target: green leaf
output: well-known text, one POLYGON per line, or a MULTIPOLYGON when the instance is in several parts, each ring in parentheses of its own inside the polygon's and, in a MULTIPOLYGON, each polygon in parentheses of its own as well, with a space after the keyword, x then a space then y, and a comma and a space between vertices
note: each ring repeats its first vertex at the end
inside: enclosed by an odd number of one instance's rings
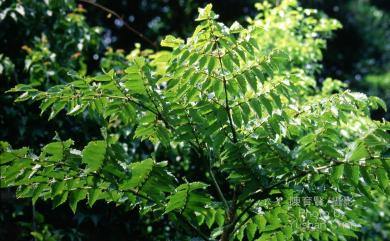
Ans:
POLYGON ((165 127, 159 126, 157 128, 157 135, 162 144, 166 145, 164 146, 169 146, 170 141, 169 132, 165 127))
POLYGON ((56 102, 52 105, 51 112, 48 119, 50 120, 54 118, 62 109, 64 109, 67 103, 66 101, 58 101, 56 102))
POLYGON ((381 98, 374 96, 370 96, 369 99, 377 105, 378 105, 386 112, 387 112, 387 108, 386 104, 381 98))
POLYGON ((386 189, 389 185, 389 179, 387 175, 387 173, 384 169, 380 168, 379 167, 376 171, 376 174, 378 178, 380 184, 383 189, 386 189))
POLYGON ((204 189, 209 185, 199 182, 194 182, 190 183, 187 183, 183 184, 176 188, 174 194, 170 195, 168 203, 166 207, 165 213, 168 213, 178 209, 181 209, 190 208, 190 209, 194 207, 195 204, 196 208, 200 208, 202 207, 198 204, 202 205, 202 203, 206 204, 209 198, 205 198, 201 195, 192 194, 191 191, 192 192, 199 189, 204 189))
POLYGON ((198 62, 199 64, 199 69, 203 69, 206 65, 208 60, 208 57, 205 55, 201 57, 198 62))
POLYGON ((346 228, 340 227, 338 227, 335 231, 340 234, 344 235, 348 237, 352 237, 356 239, 358 239, 358 236, 351 230, 346 228))
POLYGON ((224 217, 225 213, 223 210, 219 209, 218 209, 215 216, 216 224, 217 222, 218 227, 222 227, 224 225, 225 219, 224 217))
POLYGON ((27 153, 29 149, 26 147, 20 149, 11 151, 7 151, 0 154, 0 164, 2 165, 13 161, 21 157, 24 157, 27 153))
POLYGON ((288 239, 290 239, 292 237, 293 231, 292 227, 288 226, 284 227, 282 231, 287 238, 288 239))
POLYGON ((214 15, 212 11, 212 4, 207 4, 205 8, 199 8, 198 10, 199 14, 197 18, 196 17, 195 21, 201 21, 206 20, 210 18, 213 18, 214 15))
POLYGON ((42 234, 37 232, 31 232, 30 234, 36 239, 40 241, 44 241, 45 240, 42 234))
POLYGON ((282 109, 282 103, 279 95, 275 94, 276 93, 271 93, 271 96, 274 101, 275 102, 277 107, 280 109, 282 109))
POLYGON ((43 148, 43 151, 51 155, 51 156, 49 159, 53 161, 58 161, 63 159, 63 146, 62 142, 54 142, 47 145, 43 148))
POLYGON ((100 82, 103 82, 112 81, 114 76, 114 72, 115 71, 111 70, 107 73, 102 75, 95 76, 94 75, 93 80, 100 82))
POLYGON ((373 184, 372 179, 370 176, 370 174, 367 169, 368 168, 362 168, 361 167, 360 172, 364 180, 368 185, 372 185, 373 184))
POLYGON ((52 186, 52 196, 55 196, 61 194, 65 189, 65 183, 67 182, 63 181, 57 181, 59 182, 55 182, 52 186))
POLYGON ((359 166, 354 165, 350 165, 346 164, 345 167, 344 173, 347 178, 355 185, 357 185, 359 183, 359 179, 360 175, 359 166))
POLYGON ((94 172, 100 169, 103 163, 105 157, 106 151, 106 142, 104 141, 91 141, 93 142, 89 142, 87 146, 83 149, 82 154, 82 159, 83 163, 87 164, 88 169, 87 170, 91 172, 94 172))
POLYGON ((269 100, 267 98, 263 97, 261 97, 260 100, 261 102, 265 107, 269 115, 271 116, 272 114, 273 109, 271 104, 269 100))
POLYGON ((144 81, 141 76, 137 73, 129 73, 122 77, 122 79, 124 82, 124 86, 130 91, 136 93, 142 94, 146 93, 145 84, 144 86, 144 81))
POLYGON ((207 214, 206 218, 205 222, 206 220, 206 226, 207 224, 208 228, 212 228, 210 227, 214 224, 216 215, 216 210, 214 209, 210 209, 208 213, 207 214))
POLYGON ((272 233, 262 233, 260 237, 261 238, 259 238, 255 241, 267 241, 271 240, 273 241, 276 239, 271 239, 272 235, 271 237, 272 233))
POLYGON ((53 206, 54 208, 57 207, 65 202, 66 202, 66 201, 68 197, 68 192, 66 191, 58 195, 56 195, 53 199, 53 206))
POLYGON ((236 21, 234 21, 232 25, 231 25, 229 29, 231 33, 238 33, 240 32, 244 29, 241 24, 236 21))
POLYGON ((155 166, 155 161, 152 159, 146 159, 140 162, 137 162, 130 164, 131 175, 130 179, 126 180, 120 185, 120 189, 123 190, 127 190, 137 188, 141 186, 143 184, 149 179, 154 166, 155 166))
POLYGON ((359 183, 357 186, 358 190, 367 198, 371 201, 373 201, 373 198, 368 189, 366 185, 365 187, 362 183, 359 183))
POLYGON ((387 172, 388 176, 390 176, 390 159, 386 160, 385 158, 381 158, 382 165, 387 172))
POLYGON ((256 215, 254 218, 255 223, 258 225, 258 228, 260 231, 264 230, 267 223, 267 221, 263 215, 256 215))
POLYGON ((183 41, 185 40, 183 40, 179 38, 177 38, 171 35, 169 35, 165 37, 161 42, 161 46, 166 47, 176 48, 185 42, 183 41))
POLYGON ((53 105, 57 100, 57 98, 51 98, 49 99, 45 99, 45 100, 41 102, 40 106, 41 112, 40 114, 42 115, 47 109, 49 107, 53 105))
POLYGON ((263 117, 262 116, 262 113, 261 104, 259 100, 255 99, 251 99, 249 102, 250 107, 254 110, 258 117, 259 118, 263 117))
POLYGON ((333 168, 330 178, 331 182, 335 185, 336 185, 341 182, 340 181, 340 180, 343 175, 344 171, 344 165, 342 164, 340 165, 338 165, 333 168))
POLYGON ((265 81, 266 80, 264 75, 260 68, 254 68, 253 71, 256 76, 261 83, 264 83, 265 81))
POLYGON ((43 190, 47 187, 47 184, 41 183, 39 184, 37 184, 37 185, 34 189, 32 196, 32 203, 35 204, 38 199, 42 194, 43 190))
POLYGON ((216 58, 212 57, 209 59, 208 66, 208 72, 211 73, 214 71, 217 65, 217 61, 216 58))
POLYGON ((188 65, 192 66, 199 58, 201 56, 197 53, 192 53, 189 58, 188 63, 188 65))
POLYGON ((257 80, 254 75, 250 72, 249 71, 245 71, 244 74, 245 78, 254 92, 257 92, 257 80))
POLYGON ((92 188, 88 190, 88 203, 91 208, 94 204, 99 198, 102 193, 101 189, 97 188, 92 188))
POLYGON ((276 235, 277 241, 285 241, 286 239, 283 233, 281 232, 277 232, 276 235))
POLYGON ((257 230, 257 226, 256 224, 251 222, 252 223, 249 223, 246 227, 246 233, 248 240, 253 240, 255 236, 257 230))
POLYGON ((72 191, 69 198, 69 204, 74 214, 76 212, 77 208, 77 206, 78 202, 84 199, 85 199, 86 195, 87 195, 87 191, 85 190, 75 190, 77 191, 72 191))
POLYGON ((185 62, 190 55, 190 52, 186 49, 184 49, 184 50, 181 54, 180 58, 180 62, 185 62))
POLYGON ((247 84, 244 77, 242 75, 238 75, 237 74, 236 79, 243 94, 244 93, 247 91, 247 84))
POLYGON ((229 55, 226 55, 222 57, 222 61, 225 68, 231 73, 235 72, 234 71, 234 67, 231 60, 228 56, 229 55))
POLYGON ((82 109, 83 111, 83 105, 79 104, 75 105, 70 111, 69 110, 67 114, 70 115, 74 115, 78 114, 82 109))
POLYGON ((350 154, 349 160, 353 161, 357 161, 369 156, 369 154, 367 150, 366 149, 365 145, 362 143, 360 143, 356 145, 355 144, 354 148, 350 154))

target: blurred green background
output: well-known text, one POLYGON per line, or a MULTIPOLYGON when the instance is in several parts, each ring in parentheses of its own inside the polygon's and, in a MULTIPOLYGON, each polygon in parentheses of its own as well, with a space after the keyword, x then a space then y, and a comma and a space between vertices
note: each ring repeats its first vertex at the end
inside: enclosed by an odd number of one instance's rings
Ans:
MULTIPOLYGON (((154 47, 126 29, 122 21, 95 6, 80 1, 66 0, 26 0, 20 1, 0 0, 0 140, 5 140, 15 147, 28 146, 39 148, 57 134, 64 139, 71 138, 80 146, 85 145, 87 141, 100 136, 100 119, 83 117, 73 118, 60 113, 57 118, 48 122, 46 113, 41 116, 37 105, 30 105, 13 103, 14 97, 4 92, 19 83, 30 83, 42 89, 68 81, 69 70, 89 74, 112 68, 121 68, 126 62, 125 56, 134 49, 136 43, 141 43, 141 49, 154 47)), ((302 7, 318 9, 332 18, 338 19, 344 27, 336 31, 328 43, 328 47, 324 54, 322 71, 316 74, 319 84, 327 77, 338 79, 349 84, 351 89, 380 97, 390 104, 390 0, 300 0, 302 7)), ((99 203, 92 210, 82 206, 75 216, 66 205, 52 210, 50 203, 38 202, 34 208, 29 200, 16 200, 13 190, 0 190, 0 240, 182 240, 174 231, 166 228, 165 220, 159 221, 157 225, 150 225, 153 218, 139 220, 137 212, 109 204, 99 203)), ((142 33, 157 44, 165 35, 170 34, 184 38, 190 35, 194 28, 193 20, 197 14, 197 8, 211 2, 223 22, 230 24, 236 20, 245 23, 245 18, 256 15, 254 5, 256 0, 226 0, 222 1, 186 0, 171 1, 167 0, 118 0, 114 1, 100 0, 99 3, 118 13, 128 24, 142 33)), ((390 240, 390 215, 389 204, 377 203, 384 212, 380 214, 367 212, 367 218, 371 219, 372 225, 361 230, 360 240, 390 240)), ((135 150, 135 156, 150 152, 152 147, 148 142, 131 143, 135 150)), ((385 118, 389 120, 390 115, 380 111, 372 114, 377 119, 385 118)), ((277 4, 279 0, 271 1, 277 4)))

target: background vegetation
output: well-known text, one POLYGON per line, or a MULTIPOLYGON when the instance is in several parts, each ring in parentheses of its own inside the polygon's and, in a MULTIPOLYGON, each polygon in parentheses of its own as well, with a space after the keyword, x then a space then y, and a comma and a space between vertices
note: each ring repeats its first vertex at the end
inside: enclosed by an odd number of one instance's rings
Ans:
MULTIPOLYGON (((155 47, 126 29, 122 21, 95 6, 86 3, 67 0, 43 1, 6 1, 0 1, 0 76, 1 80, 0 115, 1 132, 0 139, 8 142, 13 146, 28 146, 38 149, 57 135, 64 139, 72 138, 81 147, 86 145, 88 140, 100 138, 102 119, 84 116, 72 118, 60 112, 58 117, 46 123, 49 113, 41 115, 37 104, 26 105, 14 104, 14 97, 3 92, 20 83, 30 83, 40 89, 47 89, 54 85, 70 82, 69 71, 72 70, 79 74, 90 74, 100 72, 104 69, 123 69, 127 62, 127 55, 148 54, 146 49, 155 47), (137 47, 136 43, 140 43, 142 48, 137 47)), ((314 73, 320 84, 324 81, 325 76, 342 80, 355 90, 382 97, 388 104, 390 100, 390 6, 388 1, 367 1, 363 0, 327 1, 300 1, 303 6, 318 9, 341 22, 343 28, 335 31, 322 60, 323 70, 314 73)), ((138 213, 125 208, 98 202, 91 210, 82 204, 75 217, 67 206, 53 209, 50 203, 38 201, 33 208, 30 200, 16 200, 12 190, 1 190, 1 208, 0 219, 2 224, 0 235, 5 240, 32 240, 31 231, 36 240, 122 240, 142 240, 175 238, 181 240, 175 230, 169 229, 164 219, 157 225, 151 226, 151 219, 138 219, 138 213)), ((165 35, 170 34, 184 38, 190 36, 194 26, 193 20, 197 15, 197 8, 205 5, 206 1, 145 1, 98 1, 103 5, 108 7, 121 15, 126 22, 157 44, 165 35)), ((254 6, 255 1, 212 1, 216 12, 220 13, 220 20, 228 24, 236 20, 243 22, 248 16, 253 18, 256 14, 254 6)), ((363 240, 375 239, 384 241, 389 235, 389 201, 385 199, 377 205, 384 213, 366 212, 372 223, 365 228, 360 237, 363 240)), ((150 153, 153 147, 147 142, 131 143, 136 157, 150 153)), ((382 110, 374 114, 376 119, 388 118, 382 110)), ((130 135, 128 129, 118 129, 123 136, 130 135)), ((189 169, 183 161, 183 172, 189 169)), ((191 170, 196 175, 204 170, 191 170)))

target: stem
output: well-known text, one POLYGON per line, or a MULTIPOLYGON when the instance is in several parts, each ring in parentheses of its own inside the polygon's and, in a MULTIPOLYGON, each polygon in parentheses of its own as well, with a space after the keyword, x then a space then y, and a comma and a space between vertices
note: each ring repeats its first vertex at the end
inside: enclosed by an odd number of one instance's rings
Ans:
MULTIPOLYGON (((228 116, 229 122, 229 123, 233 137, 233 142, 236 143, 238 142, 237 137, 236 131, 234 127, 232 118, 231 113, 231 109, 229 105, 227 89, 227 82, 225 77, 223 74, 223 83, 225 95, 225 108, 228 116)), ((218 58, 220 65, 220 67, 223 71, 223 66, 221 56, 219 50, 219 45, 217 41, 216 44, 218 51, 218 58)))
POLYGON ((121 20, 125 27, 130 31, 135 34, 149 44, 155 49, 158 50, 158 46, 152 41, 143 34, 132 27, 128 24, 124 20, 119 14, 108 8, 102 5, 97 3, 90 0, 78 0, 85 3, 87 3, 103 10, 104 11, 109 13, 113 15, 117 18, 121 20))
MULTIPOLYGON (((238 189, 236 185, 234 188, 231 206, 227 206, 227 216, 226 214, 227 223, 224 228, 223 232, 220 238, 220 241, 228 241, 231 235, 234 228, 234 224, 236 212, 237 193, 238 189)), ((232 135, 232 139, 231 139, 234 144, 237 144, 238 142, 237 134, 234 126, 229 101, 227 89, 227 81, 224 75, 222 77, 225 96, 225 109, 227 114, 232 135)), ((223 71, 224 67, 223 67, 221 54, 219 49, 219 45, 218 38, 214 36, 213 29, 213 24, 211 19, 208 20, 211 22, 210 33, 211 37, 214 39, 215 45, 217 49, 219 65, 221 70, 223 71)), ((210 171, 212 175, 211 169, 210 165, 210 171)), ((218 185, 217 183, 217 187, 219 187, 218 185)), ((215 180, 215 178, 212 179, 215 180)))
POLYGON ((219 195, 225 206, 226 210, 227 213, 229 209, 229 206, 224 196, 216 179, 213 173, 211 163, 211 157, 210 159, 210 174, 213 182, 216 188, 219 195))
MULTIPOLYGON (((232 206, 228 209, 228 213, 227 217, 228 219, 228 223, 225 227, 220 239, 220 241, 228 241, 234 227, 233 222, 235 218, 236 208, 236 188, 235 188, 232 201, 232 206)), ((223 83, 225 95, 225 109, 227 113, 228 118, 231 131, 233 136, 232 140, 235 145, 238 141, 231 114, 231 110, 229 105, 227 89, 227 82, 225 76, 223 76, 223 83)), ((223 69, 222 60, 220 54, 219 49, 218 50, 218 57, 220 65, 220 68, 223 69)), ((217 41, 216 44, 217 48, 219 48, 219 46, 217 41)))
POLYGON ((176 213, 178 218, 182 221, 184 222, 194 230, 203 240, 208 241, 209 241, 209 237, 205 234, 198 228, 185 218, 185 216, 181 214, 177 213, 176 213))

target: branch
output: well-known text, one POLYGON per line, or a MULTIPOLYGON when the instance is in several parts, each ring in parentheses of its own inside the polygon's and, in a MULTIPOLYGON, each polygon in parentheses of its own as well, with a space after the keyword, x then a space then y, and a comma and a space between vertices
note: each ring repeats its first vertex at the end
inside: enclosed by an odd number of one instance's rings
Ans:
MULTIPOLYGON (((223 83, 225 95, 225 108, 228 116, 229 122, 229 123, 233 137, 233 142, 236 143, 238 142, 237 137, 236 131, 234 127, 232 118, 229 104, 228 99, 227 86, 227 82, 225 77, 223 74, 223 83)), ((219 45, 217 41, 216 44, 216 45, 218 49, 218 57, 220 65, 220 67, 223 71, 223 68, 221 56, 219 50, 219 45)))
POLYGON ((85 3, 87 3, 101 9, 102 10, 109 13, 113 15, 117 18, 121 20, 125 27, 131 32, 135 34, 140 38, 152 46, 153 46, 154 49, 158 50, 158 45, 157 45, 143 34, 132 27, 128 24, 126 22, 121 16, 112 10, 106 7, 91 0, 78 0, 85 3))
MULTIPOLYGON (((303 177, 309 174, 310 174, 314 173, 310 171, 303 171, 300 173, 292 176, 285 179, 280 180, 280 181, 269 186, 267 188, 261 189, 249 195, 248 196, 241 204, 246 202, 245 201, 249 199, 254 198, 254 199, 240 214, 235 220, 233 223, 234 227, 240 219, 252 208, 254 204, 260 200, 268 197, 268 195, 272 189, 282 184, 287 182, 287 183, 292 181, 298 178, 303 177)), ((336 166, 343 164, 347 164, 347 162, 339 161, 335 161, 335 162, 329 165, 319 167, 314 170, 318 171, 336 166)))
MULTIPOLYGON (((230 112, 230 107, 229 107, 227 90, 226 85, 226 79, 224 75, 223 77, 223 81, 225 93, 225 107, 228 117, 233 137, 233 142, 237 144, 237 138, 235 130, 233 124, 230 112)), ((228 204, 218 184, 212 171, 211 161, 211 157, 210 159, 210 173, 215 186, 216 186, 218 192, 225 205, 227 214, 229 213, 231 209, 228 204)), ((218 42, 216 38, 213 33, 213 29, 211 24, 210 31, 210 33, 212 37, 213 37, 216 44, 216 46, 218 50, 218 58, 220 63, 220 67, 223 71, 223 67, 219 50, 219 47, 218 42)))
POLYGON ((185 218, 186 217, 182 214, 175 212, 178 216, 177 217, 182 221, 183 221, 195 231, 203 240, 208 241, 209 241, 209 237, 206 235, 198 228, 185 218))
MULTIPOLYGON (((232 231, 233 231, 237 205, 237 191, 238 189, 236 185, 234 188, 232 200, 230 208, 227 204, 226 200, 224 200, 226 207, 227 207, 226 212, 227 225, 225 226, 220 239, 222 241, 227 241, 231 235, 232 231)), ((232 139, 231 139, 234 144, 237 144, 238 142, 237 134, 234 126, 232 117, 231 110, 229 103, 227 88, 227 81, 225 75, 223 75, 222 78, 225 96, 225 110, 227 114, 232 135, 232 139)), ((218 58, 221 70, 223 71, 222 59, 219 47, 218 37, 215 36, 213 32, 213 25, 211 22, 210 32, 210 36, 213 40, 217 49, 218 58)), ((211 163, 210 165, 210 172, 217 188, 220 193, 221 197, 224 199, 222 192, 221 193, 219 187, 214 177, 211 168, 211 163)), ((230 139, 229 135, 226 136, 230 139)), ((208 21, 212 21, 210 18, 208 21)))
MULTIPOLYGON (((234 127, 230 109, 228 98, 227 87, 227 81, 224 75, 223 74, 222 79, 224 88, 225 98, 225 109, 227 113, 228 117, 229 123, 233 137, 233 142, 236 143, 238 142, 236 131, 234 127)), ((223 67, 221 55, 219 49, 219 44, 218 39, 214 34, 213 29, 213 25, 211 24, 210 30, 210 34, 213 39, 214 43, 215 42, 217 50, 219 63, 220 64, 220 68, 223 72, 223 67)), ((211 21, 210 18, 209 21, 211 21)))
POLYGON ((213 182, 216 188, 219 195, 225 206, 226 210, 227 213, 229 209, 229 206, 224 196, 216 179, 213 173, 211 163, 211 158, 210 160, 210 174, 213 182))

